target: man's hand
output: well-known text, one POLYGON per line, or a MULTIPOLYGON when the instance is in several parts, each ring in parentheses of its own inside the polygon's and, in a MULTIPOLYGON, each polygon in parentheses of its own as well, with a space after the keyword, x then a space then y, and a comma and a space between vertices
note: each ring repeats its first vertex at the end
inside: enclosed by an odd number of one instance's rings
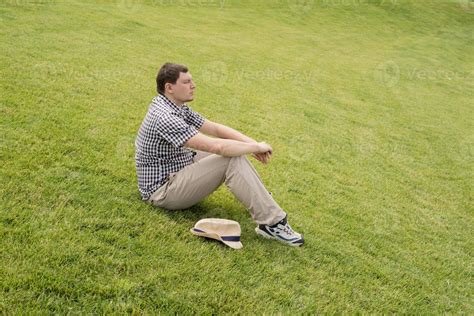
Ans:
MULTIPOLYGON (((249 143, 257 143, 255 140, 227 126, 206 120, 201 128, 202 132, 207 133, 218 138, 234 140, 249 143)), ((272 150, 271 146, 263 142, 257 144, 259 145, 259 149, 251 154, 253 157, 264 164, 267 164, 270 159, 272 154, 272 150)))
POLYGON ((269 145, 264 142, 260 143, 259 144, 259 151, 255 153, 252 154, 252 156, 264 164, 267 164, 271 157, 273 149, 272 149, 270 145, 269 145))
POLYGON ((253 157, 264 164, 267 164, 271 157, 271 152, 268 152, 264 153, 259 153, 257 154, 253 153, 252 156, 253 157))

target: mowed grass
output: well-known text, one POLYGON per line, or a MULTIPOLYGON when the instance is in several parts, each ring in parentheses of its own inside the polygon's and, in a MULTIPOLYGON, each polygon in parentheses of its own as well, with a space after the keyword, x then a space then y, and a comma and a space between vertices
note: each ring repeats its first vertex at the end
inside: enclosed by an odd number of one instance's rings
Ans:
POLYGON ((473 314, 473 174, 474 8, 464 1, 224 1, 109 1, 0 1, 0 184, 0 312, 8 313, 199 313, 370 313, 473 314), (305 235, 306 245, 297 249, 257 237, 249 214, 224 186, 188 211, 168 212, 142 203, 137 191, 134 161, 134 138, 155 90, 155 74, 166 60, 188 65, 198 87, 192 108, 209 119, 226 124, 274 147, 274 154, 269 166, 250 158, 274 197, 289 214, 291 226, 305 235), (197 220, 207 217, 223 217, 241 222, 243 250, 235 251, 215 242, 192 236, 189 230, 197 220))

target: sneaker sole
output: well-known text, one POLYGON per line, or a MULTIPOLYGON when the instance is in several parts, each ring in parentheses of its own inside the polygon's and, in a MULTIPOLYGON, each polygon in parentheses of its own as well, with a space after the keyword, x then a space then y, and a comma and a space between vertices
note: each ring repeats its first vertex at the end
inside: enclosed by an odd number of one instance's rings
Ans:
POLYGON ((255 230, 257 234, 267 239, 271 239, 276 240, 286 245, 292 246, 293 247, 297 247, 302 246, 304 242, 300 243, 289 243, 283 240, 268 234, 256 227, 255 230))

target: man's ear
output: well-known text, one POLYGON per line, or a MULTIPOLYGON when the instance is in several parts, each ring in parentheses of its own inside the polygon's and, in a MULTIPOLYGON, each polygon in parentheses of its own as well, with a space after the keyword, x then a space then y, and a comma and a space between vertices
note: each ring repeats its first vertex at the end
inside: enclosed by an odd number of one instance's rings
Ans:
POLYGON ((172 92, 172 84, 168 82, 169 83, 165 83, 165 92, 173 93, 172 92))

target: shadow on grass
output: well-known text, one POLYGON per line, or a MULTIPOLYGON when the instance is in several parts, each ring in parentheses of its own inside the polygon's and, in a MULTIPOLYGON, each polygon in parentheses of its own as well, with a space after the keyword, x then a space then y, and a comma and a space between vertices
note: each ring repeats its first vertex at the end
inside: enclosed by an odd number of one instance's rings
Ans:
MULTIPOLYGON (((189 230, 194 226, 196 222, 204 218, 224 218, 238 220, 236 214, 238 211, 228 207, 224 207, 223 203, 216 203, 208 200, 204 200, 186 209, 180 210, 169 210, 150 205, 153 210, 165 215, 169 220, 181 226, 186 226, 190 228, 176 234, 179 236, 183 236, 189 234, 189 230)), ((234 250, 215 239, 204 237, 195 237, 201 239, 201 242, 209 243, 209 245, 213 245, 220 247, 224 250, 234 251, 234 250)))
POLYGON ((242 217, 237 215, 238 211, 223 205, 220 203, 216 203, 208 200, 204 200, 188 208, 180 210, 169 210, 150 205, 151 208, 158 212, 167 216, 171 220, 177 223, 182 224, 188 222, 193 226, 195 222, 201 219, 206 218, 224 218, 238 220, 242 217))

